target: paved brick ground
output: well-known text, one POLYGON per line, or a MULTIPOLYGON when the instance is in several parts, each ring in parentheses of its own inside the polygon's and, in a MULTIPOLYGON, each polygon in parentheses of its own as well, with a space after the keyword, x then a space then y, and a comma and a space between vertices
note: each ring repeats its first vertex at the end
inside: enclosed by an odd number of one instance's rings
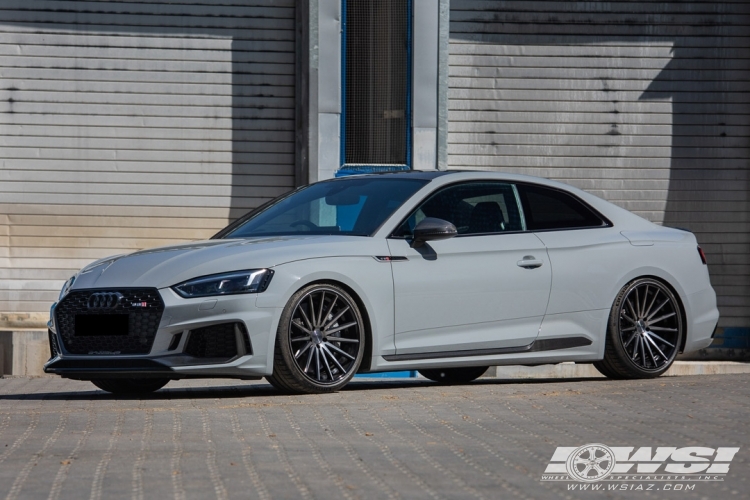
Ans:
POLYGON ((231 498, 346 498, 487 498, 748 498, 750 446, 750 374, 659 379, 647 381, 567 380, 516 381, 484 380, 464 387, 440 387, 420 379, 394 382, 357 381, 341 393, 323 396, 281 396, 265 383, 238 383, 234 381, 176 381, 149 398, 116 399, 87 383, 55 379, 0 379, 0 498, 174 498, 178 499, 231 498), (663 491, 595 492, 568 491, 568 484, 539 481, 556 446, 575 446, 598 442, 614 446, 741 446, 725 482, 696 483, 694 491, 667 494, 663 491))

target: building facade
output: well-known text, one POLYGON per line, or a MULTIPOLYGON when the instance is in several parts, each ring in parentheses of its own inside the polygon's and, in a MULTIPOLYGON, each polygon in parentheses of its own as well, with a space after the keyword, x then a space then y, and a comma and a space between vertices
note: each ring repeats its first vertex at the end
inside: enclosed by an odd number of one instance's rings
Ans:
POLYGON ((722 315, 717 346, 750 348, 750 2, 418 0, 136 0, 130 1, 6 0, 0 12, 0 329, 41 327, 63 281, 92 259, 147 247, 209 237, 230 220, 297 185, 331 177, 343 168, 487 169, 550 177, 578 186, 657 223, 693 230, 706 252, 722 315))

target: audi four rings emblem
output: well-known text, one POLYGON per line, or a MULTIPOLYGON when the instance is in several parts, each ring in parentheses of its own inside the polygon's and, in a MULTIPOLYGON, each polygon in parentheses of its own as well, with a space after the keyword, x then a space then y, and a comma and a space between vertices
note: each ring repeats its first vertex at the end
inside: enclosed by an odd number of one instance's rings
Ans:
POLYGON ((88 300, 87 307, 90 309, 115 309, 123 298, 123 295, 117 292, 98 292, 91 295, 88 300))

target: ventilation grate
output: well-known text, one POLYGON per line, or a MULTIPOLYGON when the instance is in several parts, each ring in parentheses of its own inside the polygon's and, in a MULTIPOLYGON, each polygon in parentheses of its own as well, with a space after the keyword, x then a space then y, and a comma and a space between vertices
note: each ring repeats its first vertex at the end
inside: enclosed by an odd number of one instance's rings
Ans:
POLYGON ((50 347, 50 355, 51 353, 50 359, 54 358, 60 354, 60 350, 58 344, 57 337, 55 333, 48 329, 48 335, 50 347))
POLYGON ((241 323, 225 323, 201 328, 190 331, 184 353, 190 356, 198 358, 231 358, 238 355, 238 335, 246 353, 251 354, 252 352, 249 339, 244 327, 241 323))
POLYGON ((347 0, 346 4, 345 77, 345 164, 402 165, 407 164, 408 136, 410 119, 408 105, 410 0, 347 0))

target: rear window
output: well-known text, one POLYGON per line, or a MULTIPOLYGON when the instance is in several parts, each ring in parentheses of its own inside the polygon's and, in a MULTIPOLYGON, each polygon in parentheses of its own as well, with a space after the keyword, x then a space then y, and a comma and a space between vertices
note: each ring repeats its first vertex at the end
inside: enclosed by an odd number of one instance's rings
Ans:
POLYGON ((595 211, 573 196, 561 191, 543 187, 518 184, 517 186, 523 207, 527 230, 543 230, 583 228, 603 226, 607 224, 595 211))

